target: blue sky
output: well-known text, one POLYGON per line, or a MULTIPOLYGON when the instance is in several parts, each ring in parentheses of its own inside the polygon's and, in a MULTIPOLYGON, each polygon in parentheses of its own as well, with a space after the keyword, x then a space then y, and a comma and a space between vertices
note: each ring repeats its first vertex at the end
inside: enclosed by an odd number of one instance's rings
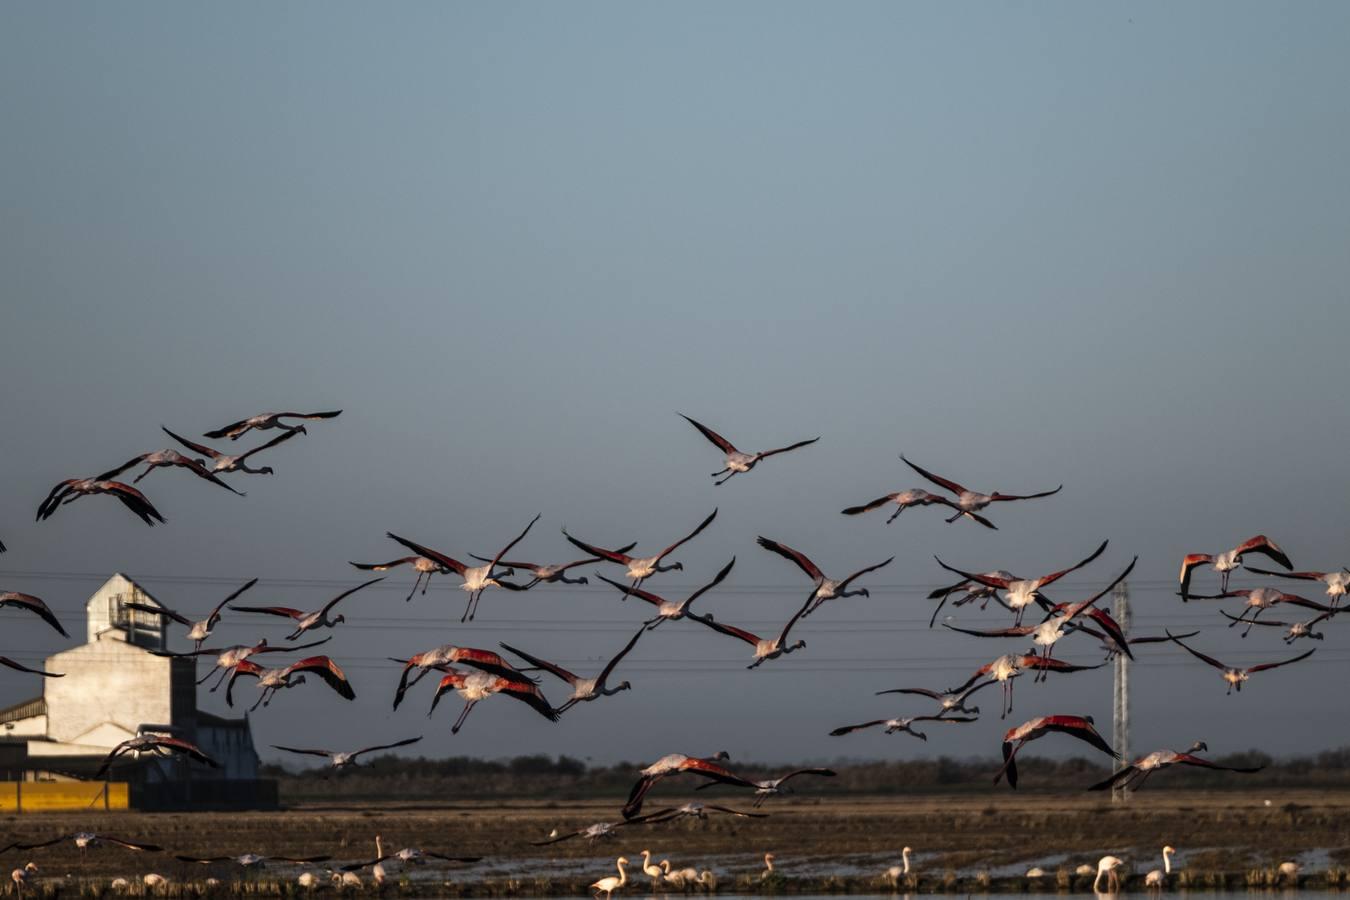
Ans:
MULTIPOLYGON (((871 593, 807 620, 808 651, 744 673, 737 644, 683 622, 646 637, 624 673, 636 689, 548 724, 504 701, 484 704, 452 740, 446 722, 386 708, 396 679, 377 660, 450 641, 492 648, 500 640, 593 669, 632 632, 639 614, 601 589, 487 595, 481 622, 459 627, 460 595, 444 586, 405 606, 407 575, 355 602, 332 648, 357 681, 359 728, 337 698, 295 691, 255 718, 260 745, 299 736, 341 746, 370 733, 427 733, 429 753, 565 752, 605 760, 722 748, 761 758, 995 753, 995 721, 930 740, 825 737, 837 723, 923 710, 871 696, 899 680, 941 687, 1013 645, 929 632, 923 590, 943 579, 932 554, 963 566, 1038 574, 1076 560, 1109 537, 1109 552, 1071 585, 1083 597, 1139 554, 1132 585, 1141 630, 1206 627, 1201 646, 1251 663, 1287 653, 1273 633, 1238 640, 1212 608, 1180 607, 1170 585, 1184 552, 1222 549, 1263 530, 1308 569, 1347 564, 1344 392, 1350 273, 1344 4, 1184 4, 466 4, 26 5, 7 8, 0 32, 0 103, 8 144, 0 165, 0 331, 3 587, 37 592, 72 619, 105 574, 122 569, 178 608, 208 608, 230 588, 202 580, 262 578, 254 601, 313 607, 359 577, 345 561, 398 556, 387 529, 456 553, 488 552, 542 512, 524 555, 570 559, 559 527, 600 543, 663 544, 719 506, 719 519, 654 589, 699 583, 737 555, 726 590, 699 601, 722 619, 771 630, 805 595, 797 572, 753 545, 758 533, 795 545, 835 572, 897 555, 871 593), (160 424, 193 435, 256 411, 288 407, 347 410, 268 458, 278 475, 246 480, 244 500, 172 471, 143 481, 170 524, 147 530, 109 500, 84 500, 38 526, 30 515, 51 484, 162 446, 160 424), (915 509, 890 527, 837 510, 918 483, 897 454, 976 486, 1017 492, 1066 484, 1058 497, 997 510, 997 534, 915 509), (821 442, 713 489, 717 453, 674 413, 680 410, 755 448, 822 434, 821 442)), ((1238 699, 1176 651, 1154 650, 1136 672, 1136 744, 1301 750, 1350 743, 1350 734, 1306 721, 1345 702, 1315 689, 1347 664, 1347 634, 1333 622, 1311 665, 1260 676, 1238 699)), ((1087 712, 1109 719, 1109 679, 1099 673, 1020 687, 1018 713, 1087 712)), ((64 645, 18 619, 7 632, 35 657, 64 645)), ((238 616, 221 634, 232 641, 278 632, 238 616)), ((14 675, 0 681, 0 700, 21 700, 37 687, 14 675)), ((1067 641, 1060 655, 1089 662, 1096 650, 1067 641)))

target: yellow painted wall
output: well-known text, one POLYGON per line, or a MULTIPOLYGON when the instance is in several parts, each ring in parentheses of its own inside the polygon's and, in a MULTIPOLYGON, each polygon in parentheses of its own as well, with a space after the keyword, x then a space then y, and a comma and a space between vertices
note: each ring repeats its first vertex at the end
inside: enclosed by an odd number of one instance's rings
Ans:
POLYGON ((0 782, 0 812, 73 811, 91 809, 129 809, 129 792, 127 783, 79 782, 0 782))

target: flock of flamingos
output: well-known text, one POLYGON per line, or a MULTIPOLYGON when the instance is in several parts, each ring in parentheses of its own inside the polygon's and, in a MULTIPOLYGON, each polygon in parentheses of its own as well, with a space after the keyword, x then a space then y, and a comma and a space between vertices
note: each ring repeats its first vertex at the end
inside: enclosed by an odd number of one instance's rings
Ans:
MULTIPOLYGON (((518 561, 513 554, 539 519, 538 515, 491 558, 470 556, 473 566, 433 547, 390 532, 387 537, 411 554, 383 562, 351 564, 361 571, 385 572, 405 565, 417 573, 407 598, 426 592, 434 576, 457 576, 467 599, 461 622, 471 621, 486 590, 527 591, 546 584, 588 582, 567 573, 582 567, 610 564, 614 578, 596 574, 622 598, 646 604, 650 615, 601 671, 584 676, 504 643, 502 647, 515 661, 491 649, 451 645, 434 647, 404 660, 392 701, 395 708, 430 671, 439 675, 430 707, 452 692, 465 702, 451 729, 457 733, 476 704, 498 694, 521 702, 552 722, 576 705, 632 688, 611 678, 641 638, 669 621, 686 620, 746 644, 750 670, 806 648, 805 640, 790 638, 803 620, 837 599, 868 595, 864 577, 890 564, 890 558, 832 579, 805 553, 762 535, 757 545, 794 565, 810 583, 808 595, 773 635, 754 634, 692 606, 731 575, 734 557, 699 588, 683 598, 666 598, 646 586, 660 574, 684 568, 673 556, 714 522, 716 509, 687 534, 654 551, 635 555, 636 544, 608 548, 562 532, 583 557, 569 562, 544 564, 518 561), (564 683, 570 696, 555 706, 532 673, 546 673, 564 683)), ((876 727, 928 740, 923 728, 974 723, 980 710, 968 702, 978 692, 996 683, 1002 690, 1002 718, 1011 712, 1015 679, 1030 671, 1034 680, 1101 667, 1069 663, 1053 655, 1059 641, 1076 632, 1094 638, 1111 658, 1145 642, 1171 642, 1218 671, 1231 694, 1255 674, 1306 659, 1314 650, 1259 665, 1233 667, 1187 643, 1198 633, 1128 637, 1099 602, 1132 571, 1133 561, 1092 596, 1073 602, 1052 602, 1044 589, 1092 563, 1107 548, 1104 541, 1092 554, 1065 568, 1027 579, 1003 570, 971 571, 937 560, 956 580, 929 595, 942 606, 974 604, 1011 614, 1011 624, 983 630, 948 627, 980 638, 1013 638, 1031 642, 1028 652, 1003 654, 975 670, 964 683, 948 689, 915 687, 883 692, 924 696, 934 703, 931 713, 842 725, 832 735, 876 727)), ((338 604, 383 576, 347 589, 316 611, 235 603, 257 580, 238 588, 201 619, 152 605, 132 607, 183 625, 194 649, 170 656, 215 658, 212 673, 232 707, 241 679, 251 679, 259 688, 252 709, 313 678, 349 701, 356 695, 339 662, 325 655, 307 656, 271 669, 255 660, 267 654, 311 649, 327 639, 293 643, 344 623, 338 604), (284 618, 294 626, 285 643, 203 648, 225 612, 284 618)), ((1283 549, 1262 534, 1223 552, 1185 554, 1179 576, 1179 597, 1240 600, 1238 615, 1225 612, 1229 628, 1279 627, 1286 644, 1323 637, 1319 627, 1337 615, 1350 582, 1350 569, 1296 571, 1283 549), (1254 574, 1321 583, 1326 603, 1269 587, 1229 589, 1229 577, 1239 567, 1254 574), (1216 593, 1192 594, 1192 579, 1207 568, 1219 576, 1216 593), (1309 610, 1312 618, 1290 622, 1261 617, 1274 608, 1309 610), (1283 572, 1245 565, 1254 556, 1265 557, 1283 572)), ((766 781, 738 776, 725 754, 696 757, 672 752, 641 770, 618 819, 549 835, 536 845, 615 836, 617 829, 714 814, 759 818, 764 800, 788 791, 790 780, 836 774, 824 768, 800 769, 766 781), (643 814, 644 799, 662 780, 682 774, 743 790, 752 798, 751 810, 695 802, 643 814)), ((158 469, 178 468, 241 496, 222 474, 271 474, 271 467, 251 467, 248 459, 308 432, 303 422, 334 419, 341 410, 310 413, 278 412, 252 416, 204 434, 206 439, 235 441, 253 431, 279 430, 279 435, 235 456, 163 429, 181 448, 146 452, 94 477, 66 479, 53 487, 36 511, 40 522, 82 498, 112 496, 150 527, 167 521, 137 484, 158 469), (142 464, 145 468, 129 483, 117 477, 142 464)), ((911 487, 841 511, 852 517, 893 506, 887 524, 911 507, 942 506, 948 523, 964 520, 995 530, 989 515, 999 504, 1049 497, 1063 488, 1019 494, 974 491, 902 457, 907 466, 941 493, 911 487)), ((1003 764, 993 778, 1017 788, 1017 755, 1029 742, 1055 734, 1077 739, 1115 761, 1120 758, 1087 717, 1069 714, 1040 715, 1007 730, 1001 744, 1003 764)), ((101 778, 130 758, 176 756, 213 768, 219 764, 193 743, 166 732, 143 732, 112 749, 96 776, 101 778)), ((1208 749, 1199 741, 1184 751, 1161 749, 1124 764, 1092 790, 1141 785, 1156 771, 1176 764, 1234 771, 1198 755, 1208 749)), ((405 867, 435 860, 470 863, 480 858, 442 855, 410 847, 388 853, 377 843, 377 857, 336 867, 329 872, 336 884, 358 884, 361 869, 383 883, 386 863, 405 867)), ((719 486, 774 456, 807 447, 819 437, 749 454, 698 421, 683 417, 723 454, 723 467, 711 475, 719 486)), ((161 852, 160 846, 85 832, 10 843, 0 853, 72 842, 83 851, 108 842, 138 852, 161 852)), ((714 874, 656 864, 644 850, 642 870, 657 886, 715 889, 714 874)), ((285 752, 324 758, 334 771, 356 765, 363 754, 414 744, 414 739, 347 751, 279 746, 285 752)), ((33 612, 66 637, 65 628, 40 597, 0 591, 0 606, 33 612)), ((269 858, 250 852, 233 858, 177 854, 178 860, 261 868, 269 858)), ((1119 857, 1105 856, 1094 871, 1094 888, 1118 889, 1119 857)), ((590 888, 607 896, 628 884, 626 856, 617 858, 617 875, 600 878, 590 888)), ((1165 847, 1164 867, 1146 876, 1149 887, 1163 887, 1171 870, 1172 847, 1165 847)), ((882 874, 893 886, 910 873, 910 848, 904 847, 901 864, 882 874)), ((48 678, 63 677, 0 656, 0 666, 48 678)), ((11 872, 18 891, 39 870, 32 862, 11 872)), ((328 862, 329 856, 271 858, 300 865, 328 862)), ((305 870, 300 883, 313 888, 319 876, 305 870)), ((765 878, 773 876, 773 854, 765 854, 765 878)), ((147 875, 146 886, 164 883, 162 875, 147 875)), ((1296 862, 1280 867, 1285 875, 1297 874, 1296 862)))

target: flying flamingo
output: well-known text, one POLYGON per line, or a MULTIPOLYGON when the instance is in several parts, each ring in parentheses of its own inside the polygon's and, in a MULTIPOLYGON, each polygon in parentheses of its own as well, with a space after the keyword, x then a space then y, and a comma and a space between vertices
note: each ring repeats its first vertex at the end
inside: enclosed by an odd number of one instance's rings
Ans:
POLYGON ((63 673, 48 672, 41 670, 30 668, 7 657, 0 656, 0 666, 4 666, 14 670, 29 674, 34 674, 46 677, 65 677, 63 673))
MULTIPOLYGON (((465 581, 459 586, 470 595, 461 622, 473 620, 478 602, 485 588, 496 586, 511 590, 523 590, 524 587, 495 577, 493 571, 500 563, 501 558, 526 536, 541 516, 536 515, 521 533, 509 543, 487 564, 477 567, 470 567, 451 557, 391 533, 387 533, 388 537, 419 554, 460 575, 465 581)), ((515 574, 508 567, 502 574, 507 575, 515 574)))
POLYGON ((986 676, 1003 685, 1003 706, 1000 718, 1005 718, 1012 710, 1013 680, 1029 669, 1051 672, 1067 673, 1101 668, 1105 663, 1089 666, 1071 664, 1057 659, 1041 656, 1032 647, 1032 652, 1023 655, 1006 654, 995 659, 981 667, 960 687, 953 689, 953 693, 964 691, 986 676))
MULTIPOLYGON (((982 583, 964 579, 956 583, 935 589, 927 595, 927 599, 940 601, 930 618, 929 628, 934 627, 937 616, 949 598, 956 593, 963 593, 963 596, 953 601, 953 606, 958 607, 981 600, 980 610, 986 609, 991 600, 1012 611, 999 595, 997 589, 982 583)), ((1005 570, 994 570, 980 574, 986 579, 998 579, 1010 582, 1018 580, 1013 574, 1005 570)))
POLYGON ((1006 591, 1005 602, 1016 614, 1015 624, 1020 625, 1024 609, 1037 600, 1041 589, 1090 563, 1103 553, 1110 541, 1105 541, 1089 556, 1070 567, 1033 579, 1014 579, 1006 577, 971 573, 949 566, 939 558, 934 557, 943 568, 960 575, 966 579, 988 587, 1006 591))
MULTIPOLYGON (((559 583, 581 585, 589 585, 587 577, 568 578, 566 574, 570 569, 602 561, 600 557, 591 556, 587 558, 563 564, 538 564, 503 560, 498 564, 511 570, 524 570, 532 573, 532 579, 521 587, 529 589, 541 583, 548 584, 559 583)), ((633 548, 636 544, 630 544, 616 549, 615 553, 625 553, 633 548)), ((483 562, 489 562, 487 558, 472 554, 473 558, 483 562)))
POLYGON ((942 692, 921 688, 906 688, 877 691, 876 695, 895 693, 925 696, 938 702, 940 706, 939 717, 952 712, 960 712, 975 716, 979 715, 979 707, 966 707, 966 700, 976 692, 999 682, 990 679, 959 690, 942 692))
POLYGON ((1258 574, 1292 579, 1314 581, 1319 582, 1325 585, 1325 593, 1330 599, 1330 604, 1333 609, 1338 607, 1341 597, 1345 596, 1350 587, 1350 569, 1344 568, 1338 571, 1320 572, 1314 571, 1286 572, 1282 573, 1251 567, 1246 567, 1247 571, 1258 574))
POLYGON ((526 703, 551 721, 558 722, 559 714, 541 693, 537 685, 508 678, 480 670, 465 672, 450 669, 440 680, 428 714, 430 716, 443 695, 453 690, 467 702, 451 730, 452 734, 457 733, 474 706, 480 701, 495 694, 501 693, 526 703))
POLYGON ((1091 716, 1084 717, 1069 715, 1052 715, 1036 717, 1006 732, 1002 744, 1003 765, 993 780, 996 785, 1006 773, 1009 786, 1015 789, 1017 785, 1016 753, 1028 743, 1050 733, 1062 733, 1084 741, 1114 759, 1120 757, 1096 730, 1091 716))
POLYGON ((303 749, 277 745, 271 745, 276 749, 292 753, 322 757, 328 759, 328 767, 335 772, 343 770, 349 767, 354 768, 359 766, 358 757, 365 754, 407 746, 418 742, 423 738, 419 736, 391 743, 367 747, 352 751, 336 751, 321 749, 303 749))
POLYGON ((266 669, 247 659, 236 664, 227 681, 226 704, 232 707, 232 687, 239 677, 255 677, 262 692, 250 711, 260 706, 267 706, 277 692, 305 683, 305 673, 314 673, 344 699, 354 700, 355 693, 340 667, 329 656, 316 656, 306 658, 282 668, 266 669))
POLYGON ((656 616, 643 624, 647 630, 653 630, 664 621, 681 619, 687 616, 691 618, 701 618, 690 612, 693 603, 704 593, 720 584, 727 576, 735 564, 737 558, 733 557, 730 562, 719 571, 712 581, 698 589, 682 601, 678 602, 669 601, 654 593, 641 589, 636 589, 605 577, 597 572, 597 577, 624 593, 625 597, 634 596, 656 607, 656 616))
POLYGON ((1201 596, 1192 594, 1192 599, 1221 599, 1233 597, 1244 597, 1244 605, 1241 613, 1236 617, 1231 617, 1230 628, 1244 622, 1248 625, 1241 635, 1245 638, 1253 624, 1257 624, 1260 613, 1277 605, 1286 604, 1303 607, 1328 615, 1336 612, 1329 607, 1296 595, 1269 588, 1256 588, 1243 590, 1225 591, 1218 595, 1201 596), (1250 611, 1253 616, 1249 619, 1245 618, 1250 611))
POLYGON ((690 757, 682 754, 668 754, 640 771, 640 778, 634 785, 622 812, 624 819, 632 819, 640 813, 645 796, 656 783, 664 778, 686 772, 708 778, 717 782, 754 789, 759 785, 738 775, 718 764, 728 756, 722 751, 710 759, 690 757))
MULTIPOLYGON (((1245 637, 1251 626, 1257 625, 1286 628, 1286 634, 1281 638, 1288 645, 1301 638, 1323 640, 1323 633, 1312 630, 1321 622, 1334 616, 1344 610, 1333 608, 1307 621, 1293 622, 1251 619, 1246 621, 1248 626, 1241 635, 1245 637)), ((1230 627, 1244 620, 1221 610, 1220 613, 1232 621, 1230 627)), ((1179 635, 1179 637, 1194 636, 1197 632, 1187 635, 1179 635)))
MULTIPOLYGON (((727 807, 696 802, 691 802, 679 807, 669 807, 639 818, 644 823, 657 824, 685 817, 694 818, 706 821, 709 817, 709 812, 718 812, 738 817, 749 818, 763 818, 769 815, 765 813, 747 812, 727 807)), ((714 785, 714 781, 700 787, 714 785)), ((697 878, 697 871, 692 878, 697 878)))
POLYGON ((829 579, 809 558, 799 551, 773 540, 761 536, 756 539, 760 546, 785 558, 797 565, 815 583, 815 590, 804 614, 812 612, 827 600, 852 596, 871 596, 865 587, 852 592, 847 589, 850 583, 863 575, 884 567, 894 560, 893 556, 882 562, 861 569, 841 580, 829 579))
POLYGON ((382 577, 367 581, 338 595, 318 610, 309 612, 287 607, 254 607, 248 606, 228 607, 233 611, 263 614, 291 619, 294 624, 294 629, 285 639, 292 642, 309 631, 321 628, 334 628, 345 621, 345 617, 342 613, 330 618, 329 613, 343 599, 384 579, 382 577))
POLYGON ((210 469, 211 473, 236 472, 271 475, 275 472, 270 466, 252 468, 246 463, 247 459, 258 453, 276 446, 295 436, 296 431, 288 431, 263 444, 237 455, 229 455, 182 437, 162 426, 163 430, 173 439, 194 452, 199 453, 211 460, 210 469))
POLYGON ((534 656, 503 643, 500 645, 506 650, 526 660, 535 668, 544 670, 567 682, 572 689, 572 696, 556 710, 560 715, 579 702, 595 700, 602 696, 610 696, 632 688, 627 680, 612 688, 606 686, 608 678, 618 664, 633 648, 645 629, 639 629, 624 647, 616 654, 596 677, 587 679, 579 676, 555 664, 534 656))
POLYGON ((86 479, 67 479, 54 486, 37 510, 36 521, 49 519, 60 506, 69 504, 82 496, 108 494, 116 498, 147 525, 153 527, 156 522, 165 523, 164 518, 142 492, 130 485, 101 475, 86 479))
MULTIPOLYGON (((837 772, 827 768, 811 767, 791 771, 775 778, 755 781, 754 785, 756 789, 755 796, 752 806, 758 808, 771 796, 791 793, 792 789, 788 786, 788 782, 802 775, 807 775, 825 777, 837 777, 837 772)), ((709 782, 699 786, 696 790, 700 790, 714 786, 715 782, 709 782)))
POLYGON ((1228 666, 1217 660, 1191 648, 1169 632, 1169 636, 1172 641, 1200 660, 1212 666, 1221 670, 1223 679, 1229 684, 1227 694, 1231 694, 1235 689, 1240 692, 1243 683, 1249 680, 1250 675, 1257 672, 1275 668, 1293 663, 1309 657, 1315 652, 1315 648, 1289 659, 1279 662, 1263 664, 1243 668, 1228 666))
POLYGON ((947 519, 949 523, 966 516, 991 529, 995 527, 992 523, 975 514, 993 503, 1000 502, 1035 499, 1053 495, 1062 490, 1063 484, 1052 490, 1020 495, 1006 494, 996 491, 990 494, 984 494, 972 491, 958 483, 930 472, 911 462, 901 454, 901 459, 924 478, 956 495, 955 506, 959 508, 955 515, 947 519))
POLYGON ((765 662, 806 647, 805 640, 799 640, 790 646, 787 642, 788 635, 794 625, 807 611, 815 597, 814 592, 784 626, 782 630, 773 638, 762 638, 746 630, 715 621, 711 615, 701 617, 689 616, 693 621, 697 621, 720 633, 735 637, 751 645, 754 649, 754 661, 746 668, 753 669, 765 662))
POLYGON ((885 726, 884 733, 888 735, 900 732, 904 732, 927 742, 927 735, 911 727, 913 723, 926 721, 956 724, 974 722, 978 720, 973 717, 913 716, 901 718, 880 719, 853 725, 838 727, 828 733, 832 736, 841 736, 859 730, 879 726, 885 726))
POLYGON ((232 440, 236 440, 250 430, 266 430, 276 428, 283 429, 288 435, 296 432, 308 433, 303 425, 291 426, 279 421, 283 418, 294 418, 310 421, 336 418, 343 410, 332 411, 309 413, 283 412, 265 413, 245 418, 215 430, 204 433, 204 437, 216 439, 227 437, 232 440))
POLYGON ((204 864, 231 862, 236 864, 245 869, 265 869, 268 862, 277 862, 297 864, 309 864, 325 862, 332 858, 326 855, 306 857, 265 856, 254 853, 246 853, 238 856, 199 857, 187 855, 175 855, 176 859, 185 862, 204 864))
POLYGON ((449 645, 443 645, 415 655, 406 660, 390 658, 404 665, 392 707, 397 710, 407 690, 423 678, 430 670, 449 671, 448 666, 455 664, 464 664, 497 675, 524 683, 533 683, 534 680, 523 674, 498 654, 492 651, 449 645), (419 670, 417 675, 410 683, 408 679, 413 669, 419 670))
POLYGON ((317 641, 293 646, 269 646, 265 638, 253 645, 237 645, 222 649, 204 648, 188 652, 179 652, 156 650, 149 651, 154 655, 171 658, 192 658, 215 655, 217 659, 211 669, 195 683, 199 685, 206 681, 219 670, 220 676, 209 691, 215 692, 223 683, 237 664, 256 654, 275 652, 292 652, 317 647, 331 640, 330 636, 317 641))
POLYGON ((239 588, 218 604, 204 620, 194 621, 181 614, 167 608, 134 602, 130 602, 123 604, 128 608, 168 618, 189 628, 186 638, 195 642, 194 650, 199 650, 202 644, 220 621, 222 608, 256 584, 258 579, 254 578, 239 588))
POLYGON ((1121 787, 1133 790, 1140 788, 1153 772, 1175 765, 1187 765, 1214 770, 1248 773, 1260 772, 1263 766, 1248 768, 1223 766, 1202 758, 1194 754, 1207 751, 1209 747, 1202 741, 1195 741, 1188 750, 1180 752, 1168 749, 1161 749, 1138 758, 1115 773, 1107 779, 1091 786, 1089 790, 1105 790, 1121 787))
POLYGON ((132 458, 110 473, 108 477, 112 477, 138 465, 145 464, 147 468, 130 482, 135 485, 157 468, 162 467, 181 467, 203 479, 241 496, 245 496, 244 492, 240 492, 221 479, 210 469, 206 466, 204 460, 191 458, 171 448, 158 451, 144 453, 132 458))
POLYGON ((0 591, 0 608, 9 607, 26 610, 37 615, 64 637, 70 637, 47 604, 38 597, 18 592, 0 591))
POLYGON ((689 534, 667 547, 655 556, 645 557, 635 557, 628 555, 628 551, 608 550, 591 545, 574 538, 563 528, 563 533, 567 540, 585 552, 626 567, 628 577, 633 579, 632 588, 638 589, 646 579, 657 573, 675 570, 682 571, 684 566, 679 561, 664 566, 661 561, 678 548, 698 535, 716 518, 717 508, 689 534))
POLYGON ((959 509, 955 503, 946 497, 934 494, 922 489, 908 489, 900 492, 887 494, 863 505, 846 508, 840 512, 845 515, 855 516, 869 512, 891 503, 895 504, 897 508, 885 522, 891 525, 907 508, 937 504, 959 509))
POLYGON ((162 852, 163 848, 153 844, 133 842, 108 835, 103 835, 90 832, 73 832, 62 834, 48 840, 29 844, 15 843, 5 848, 3 852, 13 849, 30 850, 44 848, 71 840, 84 858, 88 849, 95 849, 106 844, 114 844, 130 850, 144 852, 162 852))
MULTIPOLYGON (((1074 604, 1060 604, 1054 607, 1042 622, 1036 625, 1023 625, 995 630, 977 630, 960 628, 944 623, 944 627, 963 633, 983 637, 1032 636, 1033 643, 1042 648, 1042 658, 1049 658, 1055 645, 1066 634, 1066 629, 1077 628, 1073 620, 1110 592, 1129 575, 1137 561, 1136 556, 1122 573, 1108 586, 1087 600, 1074 604)), ((1125 638, 1118 625, 1107 616, 1106 620, 1111 627, 1107 632, 1119 648, 1132 658, 1125 638)), ((1037 672, 1036 680, 1043 680, 1049 674, 1043 669, 1037 672)))
POLYGON ((429 860, 434 859, 451 862, 472 863, 480 861, 482 856, 454 856, 423 850, 419 848, 408 847, 387 854, 383 851, 381 839, 377 834, 376 839, 377 855, 375 859, 343 866, 341 871, 355 871, 368 866, 375 867, 386 861, 395 860, 405 866, 410 865, 417 866, 426 865, 429 860))
POLYGON ((1292 564, 1282 549, 1264 535, 1257 535, 1243 542, 1234 548, 1217 555, 1205 554, 1188 554, 1183 559, 1179 576, 1180 594, 1184 602, 1189 599, 1189 585, 1194 570, 1203 564, 1210 564, 1221 576, 1220 592, 1227 591, 1230 573, 1241 564, 1246 554, 1254 553, 1263 554, 1286 569, 1292 569, 1292 564))
POLYGON ((740 451, 729 441, 716 432, 680 412, 679 415, 691 424, 706 438, 725 454, 725 467, 709 476, 715 478, 729 472, 726 477, 716 481, 715 485, 720 486, 737 474, 748 472, 760 461, 774 455, 794 450, 815 443, 819 437, 794 443, 780 448, 748 454, 740 451))
POLYGON ((555 829, 546 840, 538 842, 531 842, 531 846, 544 846, 569 840, 578 837, 582 837, 592 841, 612 837, 615 829, 626 825, 639 824, 645 821, 647 817, 640 817, 631 821, 609 822, 595 823, 572 832, 560 833, 555 829))
POLYGON ((433 574, 450 574, 451 570, 437 562, 426 557, 418 555, 414 555, 382 563, 365 564, 353 562, 349 563, 358 570, 383 572, 402 565, 411 565, 417 573, 417 578, 405 601, 409 603, 420 585, 423 596, 429 586, 433 574))
POLYGON ((143 731, 135 736, 116 745, 105 758, 100 768, 94 776, 95 780, 101 780, 116 759, 124 755, 129 755, 138 760, 141 756, 167 756, 176 754, 219 769, 221 765, 193 743, 175 737, 165 732, 143 731))

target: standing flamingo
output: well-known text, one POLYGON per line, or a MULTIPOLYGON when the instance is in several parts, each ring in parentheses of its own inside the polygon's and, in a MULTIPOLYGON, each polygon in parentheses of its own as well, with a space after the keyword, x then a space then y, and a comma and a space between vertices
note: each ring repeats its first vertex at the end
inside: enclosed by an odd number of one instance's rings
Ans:
POLYGON ((1166 882, 1171 873, 1171 857, 1176 851, 1171 845, 1165 845, 1162 849, 1163 869, 1159 870, 1155 869, 1147 873, 1145 877, 1145 887, 1160 891, 1165 886, 1166 882))
POLYGON ((594 897, 599 900, 599 895, 603 892, 607 900, 612 900, 613 892, 623 887, 627 882, 627 876, 624 868, 629 862, 627 858, 622 856, 617 859, 616 864, 619 873, 619 877, 611 876, 600 879, 589 886, 594 897))
POLYGON ((1124 861, 1115 856, 1107 855, 1099 860, 1096 877, 1093 883, 1093 892, 1099 892, 1100 881, 1105 876, 1108 882, 1108 892, 1113 894, 1119 891, 1120 883, 1116 870, 1124 865, 1124 861))
POLYGON ((717 478, 725 473, 730 473, 714 483, 719 486, 738 474, 748 472, 760 461, 771 456, 791 451, 818 442, 819 437, 800 441, 780 448, 748 454, 740 451, 729 441, 716 432, 680 412, 679 415, 691 424, 706 438, 725 454, 725 467, 709 477, 717 478))

